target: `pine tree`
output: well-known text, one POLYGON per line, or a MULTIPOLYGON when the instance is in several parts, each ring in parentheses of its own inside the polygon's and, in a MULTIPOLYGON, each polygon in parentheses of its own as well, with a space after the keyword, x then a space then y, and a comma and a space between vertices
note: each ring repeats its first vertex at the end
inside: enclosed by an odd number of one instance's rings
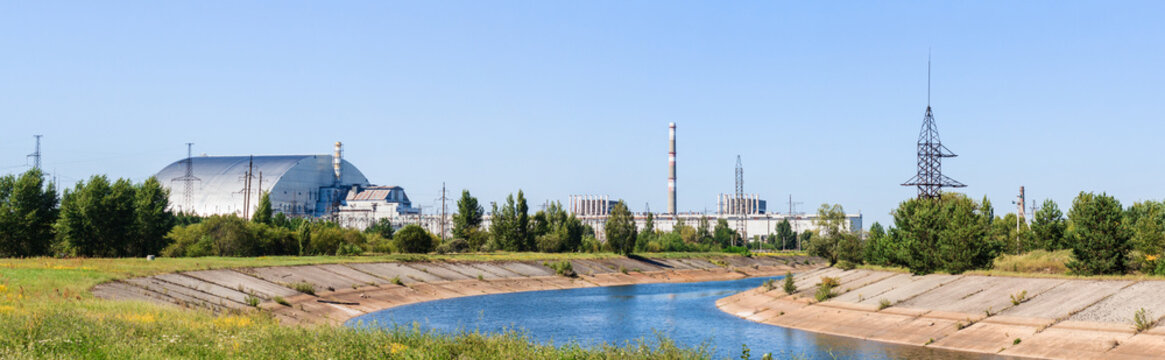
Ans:
POLYGON ((1123 208, 1116 199, 1103 193, 1099 194, 1081 192, 1074 200, 1068 216, 1069 226, 1069 244, 1076 259, 1066 264, 1074 273, 1082 275, 1120 274, 1125 271, 1125 256, 1129 249, 1129 232, 1123 223, 1123 208))
POLYGON ((270 193, 265 191, 261 195, 257 206, 251 219, 251 222, 260 224, 271 225, 273 213, 272 205, 270 199, 270 193))
POLYGON ((1035 212, 1031 226, 1031 230, 1036 241, 1042 248, 1049 251, 1053 251, 1067 248, 1065 236, 1067 225, 1067 221, 1055 202, 1049 199, 1044 201, 1041 208, 1035 212))

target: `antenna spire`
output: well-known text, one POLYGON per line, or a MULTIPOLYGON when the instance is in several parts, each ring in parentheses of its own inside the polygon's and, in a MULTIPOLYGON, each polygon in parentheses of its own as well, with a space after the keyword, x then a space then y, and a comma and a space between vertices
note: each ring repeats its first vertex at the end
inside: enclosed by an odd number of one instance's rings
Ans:
POLYGON ((936 199, 941 197, 943 188, 961 188, 967 186, 942 174, 941 158, 955 157, 956 155, 944 146, 941 142, 929 102, 930 96, 930 58, 928 53, 928 103, 917 143, 917 161, 918 169, 916 175, 907 181, 903 186, 915 186, 918 190, 918 198, 923 199, 936 199))

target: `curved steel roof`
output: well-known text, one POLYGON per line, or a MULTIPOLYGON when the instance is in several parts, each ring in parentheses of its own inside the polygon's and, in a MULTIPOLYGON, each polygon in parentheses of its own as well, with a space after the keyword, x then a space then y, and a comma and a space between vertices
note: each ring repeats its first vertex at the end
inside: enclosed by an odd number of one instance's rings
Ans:
MULTIPOLYGON (((178 160, 159 171, 156 176, 161 183, 171 189, 170 199, 171 207, 176 210, 192 210, 203 215, 214 214, 241 213, 244 197, 244 183, 249 161, 253 170, 251 208, 257 204, 259 191, 270 191, 273 207, 277 210, 287 209, 290 204, 297 204, 304 208, 314 207, 319 188, 332 186, 335 182, 331 155, 280 155, 275 156, 205 156, 192 158, 192 173, 195 179, 189 207, 185 203, 184 177, 186 170, 186 158, 178 160), (263 180, 260 188, 260 174, 263 180)), ((346 188, 355 185, 368 186, 368 180, 356 167, 347 161, 342 161, 342 178, 339 185, 346 188)))

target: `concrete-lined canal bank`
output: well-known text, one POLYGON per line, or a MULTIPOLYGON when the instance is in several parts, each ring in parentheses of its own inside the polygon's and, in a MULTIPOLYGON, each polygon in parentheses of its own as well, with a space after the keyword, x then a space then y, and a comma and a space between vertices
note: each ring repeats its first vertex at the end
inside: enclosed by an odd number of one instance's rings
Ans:
POLYGON ((787 296, 779 284, 770 290, 756 288, 719 300, 716 305, 723 311, 750 320, 783 327, 884 342, 1017 357, 1078 359, 1140 359, 1161 358, 1165 351, 1165 329, 1156 326, 1138 332, 1132 319, 1139 309, 1145 309, 1149 322, 1157 322, 1165 313, 1165 281, 1101 280, 1002 277, 971 275, 936 275, 916 276, 894 272, 824 268, 795 275, 797 292, 787 296), (817 303, 814 296, 822 277, 834 277, 840 279, 836 297, 817 303))
POLYGON ((782 275, 789 271, 803 271, 820 266, 811 258, 796 256, 725 256, 710 258, 668 259, 624 258, 569 260, 577 277, 562 276, 541 261, 470 262, 466 261, 357 263, 246 268, 192 271, 121 280, 100 284, 91 290, 98 298, 138 300, 225 312, 244 312, 265 309, 285 324, 340 324, 353 317, 401 305, 448 298, 499 293, 652 283, 728 280, 748 277, 782 275))

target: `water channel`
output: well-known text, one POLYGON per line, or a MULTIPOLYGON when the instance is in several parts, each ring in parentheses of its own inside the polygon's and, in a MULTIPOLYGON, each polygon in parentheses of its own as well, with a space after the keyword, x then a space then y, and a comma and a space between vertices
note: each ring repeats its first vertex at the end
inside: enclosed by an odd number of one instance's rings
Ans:
POLYGON ((371 324, 386 326, 419 324, 422 328, 453 332, 460 330, 490 332, 498 332, 510 329, 526 330, 535 341, 561 343, 573 341, 586 345, 606 343, 618 344, 639 339, 653 340, 660 333, 687 347, 707 346, 714 358, 739 358, 744 344, 748 346, 754 359, 770 352, 775 358, 832 359, 989 359, 994 357, 911 346, 894 345, 785 328, 744 320, 721 311, 715 305, 715 300, 762 285, 766 277, 726 281, 654 284, 539 291, 465 297, 410 304, 360 316, 348 321, 347 325, 371 324))

